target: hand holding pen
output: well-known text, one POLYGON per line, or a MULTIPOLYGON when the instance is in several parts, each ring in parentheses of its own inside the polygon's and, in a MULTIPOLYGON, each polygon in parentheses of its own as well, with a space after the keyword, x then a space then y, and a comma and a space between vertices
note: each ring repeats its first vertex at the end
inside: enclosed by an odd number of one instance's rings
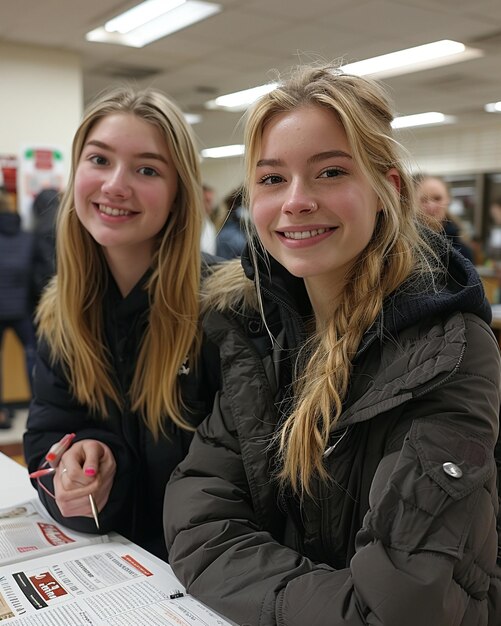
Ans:
POLYGON ((99 531, 98 511, 104 507, 108 499, 116 469, 114 458, 107 445, 95 440, 82 440, 72 444, 74 435, 64 436, 60 442, 51 447, 46 456, 45 467, 31 474, 31 478, 36 478, 43 489, 44 487, 40 477, 50 474, 54 474, 54 496, 61 513, 64 517, 79 516, 87 516, 91 513, 99 531))

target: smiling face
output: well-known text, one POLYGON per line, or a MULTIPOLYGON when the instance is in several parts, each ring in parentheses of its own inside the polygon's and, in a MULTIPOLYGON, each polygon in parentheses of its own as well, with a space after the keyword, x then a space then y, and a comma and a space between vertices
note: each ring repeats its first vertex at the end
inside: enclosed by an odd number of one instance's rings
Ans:
POLYGON ((133 114, 118 113, 108 115, 96 123, 87 136, 76 168, 74 194, 76 212, 81 223, 102 248, 109 263, 129 261, 136 266, 144 266, 145 272, 151 260, 156 237, 165 224, 176 196, 178 185, 178 176, 167 145, 158 128, 133 114))
POLYGON ((293 275, 304 278, 310 297, 326 289, 335 296, 343 287, 346 274, 372 237, 378 211, 378 198, 369 181, 362 173, 354 159, 344 130, 335 113, 320 106, 310 105, 274 116, 264 128, 261 149, 255 172, 255 178, 250 190, 252 218, 259 236, 266 250, 293 275))

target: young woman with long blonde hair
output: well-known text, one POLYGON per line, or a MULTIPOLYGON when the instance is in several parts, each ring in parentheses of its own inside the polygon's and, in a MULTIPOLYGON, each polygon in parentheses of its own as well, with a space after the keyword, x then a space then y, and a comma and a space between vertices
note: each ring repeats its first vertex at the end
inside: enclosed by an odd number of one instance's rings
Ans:
POLYGON ((92 494, 99 511, 100 531, 116 530, 165 559, 161 512, 165 484, 173 468, 185 455, 195 426, 208 414, 217 384, 218 360, 210 360, 201 339, 199 323, 201 265, 200 234, 203 215, 199 159, 192 134, 180 109, 161 92, 123 87, 107 91, 88 107, 74 138, 69 182, 59 211, 57 231, 57 274, 42 298, 37 317, 40 342, 33 399, 24 440, 25 452, 30 471, 39 467, 50 447, 66 433, 76 433, 73 443, 63 456, 54 475, 33 481, 50 513, 70 527, 86 531, 95 530, 89 498, 92 494))
POLYGON ((500 350, 489 327, 491 313, 475 270, 439 236, 420 224, 412 182, 391 127, 392 109, 379 84, 329 67, 303 67, 252 106, 246 121, 246 194, 254 231, 241 266, 233 261, 216 269, 206 282, 206 331, 221 347, 223 387, 211 416, 199 428, 188 454, 167 484, 165 525, 171 565, 189 592, 239 624, 294 626, 374 625, 395 626, 493 625, 501 611, 501 569, 496 565, 498 500, 494 454, 500 402, 500 350))

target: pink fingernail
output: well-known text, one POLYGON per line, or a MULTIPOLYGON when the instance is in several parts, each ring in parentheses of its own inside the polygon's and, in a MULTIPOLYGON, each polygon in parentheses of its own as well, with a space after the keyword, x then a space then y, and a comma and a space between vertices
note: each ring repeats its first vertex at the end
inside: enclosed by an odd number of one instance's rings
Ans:
POLYGON ((96 470, 94 468, 90 467, 86 468, 85 467, 84 473, 88 476, 93 476, 96 474, 96 470))

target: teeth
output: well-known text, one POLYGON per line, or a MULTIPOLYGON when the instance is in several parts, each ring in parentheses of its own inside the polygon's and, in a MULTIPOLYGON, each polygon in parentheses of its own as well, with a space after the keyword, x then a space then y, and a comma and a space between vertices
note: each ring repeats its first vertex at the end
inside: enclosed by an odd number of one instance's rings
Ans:
POLYGON ((129 211, 108 207, 108 206, 100 204, 99 207, 99 211, 107 215, 112 216, 124 216, 129 215, 132 213, 129 211))
POLYGON ((320 228, 322 229, 317 229, 309 231, 305 231, 295 232, 286 231, 283 233, 286 238, 293 239, 297 240, 310 238, 324 233, 328 230, 325 228, 320 228))

